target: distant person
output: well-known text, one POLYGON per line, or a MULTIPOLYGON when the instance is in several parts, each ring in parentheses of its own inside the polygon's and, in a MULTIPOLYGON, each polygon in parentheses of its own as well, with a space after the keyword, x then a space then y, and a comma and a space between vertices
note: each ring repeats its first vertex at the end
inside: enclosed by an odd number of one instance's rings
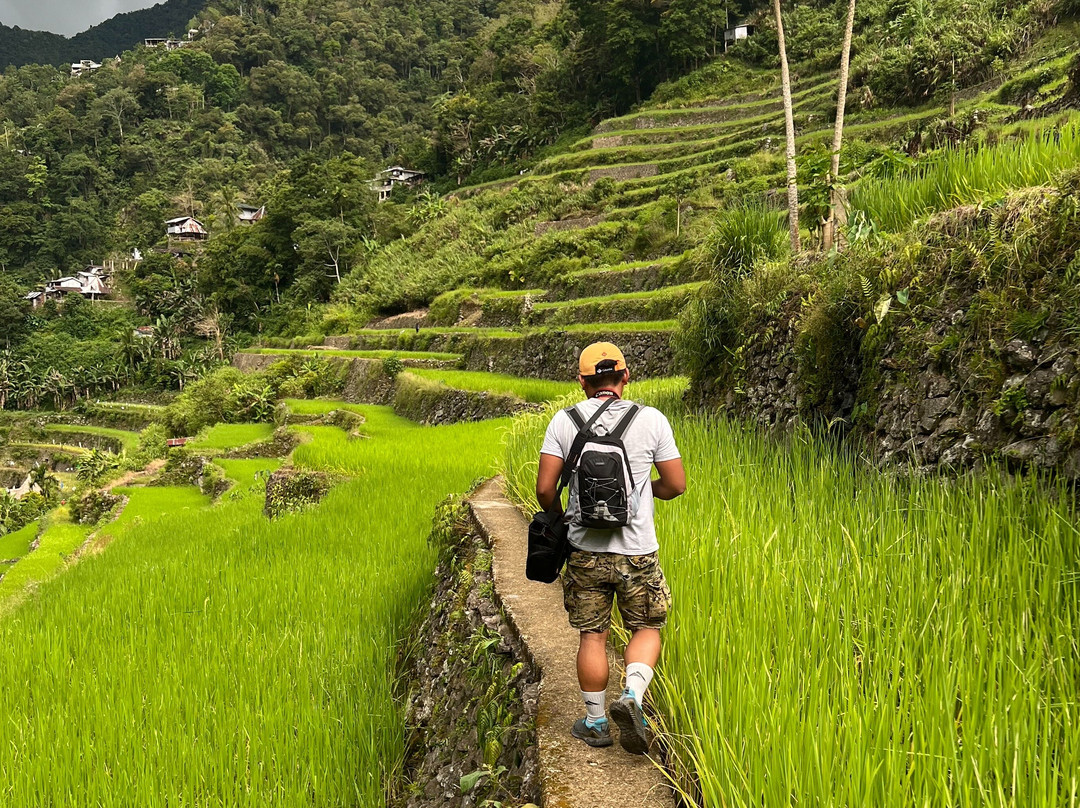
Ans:
POLYGON ((649 732, 641 702, 653 678, 661 647, 660 629, 665 626, 672 598, 657 556, 658 546, 654 524, 654 499, 671 500, 684 493, 686 484, 683 465, 668 419, 656 408, 642 406, 621 398, 630 378, 625 359, 619 348, 610 343, 594 343, 580 354, 578 380, 588 399, 555 415, 549 424, 541 450, 536 490, 540 506, 545 509, 555 506, 560 486, 569 480, 570 495, 565 517, 569 522, 570 555, 562 577, 565 605, 571 626, 581 632, 576 667, 586 716, 576 721, 570 734, 595 748, 613 745, 605 708, 609 675, 607 645, 613 602, 617 602, 624 625, 633 633, 625 652, 626 680, 622 695, 611 707, 611 717, 619 725, 621 746, 633 754, 645 754, 649 747, 649 732), (566 477, 563 473, 568 457, 572 459, 566 477), (660 479, 650 479, 654 465, 660 479))

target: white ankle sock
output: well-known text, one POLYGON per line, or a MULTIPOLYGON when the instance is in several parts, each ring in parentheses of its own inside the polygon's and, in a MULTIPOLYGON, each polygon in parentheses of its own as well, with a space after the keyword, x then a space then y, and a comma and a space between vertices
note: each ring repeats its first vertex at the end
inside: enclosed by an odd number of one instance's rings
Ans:
POLYGON ((587 714, 587 718, 593 723, 606 718, 606 691, 592 692, 582 691, 581 694, 586 706, 587 714))
POLYGON ((626 668, 626 689, 633 692, 635 700, 640 708, 643 697, 653 678, 654 674, 653 668, 643 663, 629 663, 626 668))

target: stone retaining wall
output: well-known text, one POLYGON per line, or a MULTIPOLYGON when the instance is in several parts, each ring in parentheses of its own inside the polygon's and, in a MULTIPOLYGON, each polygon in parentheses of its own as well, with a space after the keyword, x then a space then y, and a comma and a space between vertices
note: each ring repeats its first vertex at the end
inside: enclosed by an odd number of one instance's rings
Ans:
POLYGON ((327 338, 327 344, 342 349, 368 349, 413 350, 460 353, 464 355, 464 369, 504 373, 520 377, 562 380, 573 378, 576 373, 578 355, 585 346, 596 341, 613 341, 621 347, 636 378, 646 378, 672 375, 674 366, 671 345, 672 331, 651 330, 612 332, 597 324, 594 328, 569 331, 552 329, 502 337, 487 336, 481 332, 407 332, 380 334, 348 335, 327 338))
POLYGON ((514 806, 541 802, 535 724, 539 699, 539 672, 521 641, 510 629, 492 587, 491 539, 470 524, 460 503, 448 503, 439 510, 430 541, 439 551, 435 588, 427 613, 408 646, 398 681, 406 683, 406 757, 402 783, 390 808, 472 808, 512 796, 514 806), (483 769, 493 774, 475 776, 483 769))
MULTIPOLYGON (((1053 470, 1073 479, 1080 479, 1080 445, 1078 403, 1080 396, 1080 348, 1072 344, 1016 339, 992 348, 998 364, 977 376, 968 364, 954 360, 948 353, 928 348, 935 340, 924 339, 922 352, 913 356, 911 342, 893 338, 874 351, 853 351, 844 367, 837 368, 826 396, 809 384, 795 344, 794 329, 789 325, 776 327, 773 338, 746 351, 739 380, 731 385, 698 392, 699 401, 770 428, 789 429, 800 421, 842 431, 862 443, 880 465, 900 464, 926 471, 942 468, 960 470, 982 468, 989 459, 1001 459, 1014 466, 1053 470)), ((953 329, 964 326, 965 312, 959 309, 943 314, 926 335, 941 340, 953 329)))

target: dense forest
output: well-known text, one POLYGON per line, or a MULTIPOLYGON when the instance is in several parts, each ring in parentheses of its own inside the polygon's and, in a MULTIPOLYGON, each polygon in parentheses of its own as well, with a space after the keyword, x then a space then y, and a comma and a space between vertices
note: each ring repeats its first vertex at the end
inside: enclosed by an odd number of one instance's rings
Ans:
MULTIPOLYGON (((58 376, 70 380, 80 368, 112 363, 115 377, 175 387, 207 356, 223 356, 222 335, 304 333, 314 319, 341 329, 365 322, 375 311, 422 303, 468 278, 471 268, 442 268, 431 239, 448 242, 429 222, 443 219, 449 202, 437 193, 526 171, 607 116, 623 113, 655 91, 693 95, 695 83, 776 66, 776 33, 767 3, 729 0, 570 0, 539 4, 516 0, 434 0, 422 6, 389 0, 357 4, 343 0, 214 0, 190 22, 199 33, 187 47, 170 51, 140 47, 78 79, 50 65, 10 66, 0 79, 0 324, 8 355, 26 377, 58 376), (55 302, 32 313, 23 297, 35 284, 103 262, 117 267, 116 285, 127 305, 81 307, 62 316, 55 302), (397 189, 390 203, 378 205, 368 183, 376 171, 395 162, 425 171, 430 180, 420 192, 397 189), (197 249, 150 252, 165 245, 164 221, 183 214, 200 218, 212 237, 197 249), (134 361, 117 359, 114 342, 140 323, 156 323, 159 344, 136 375, 134 361), (401 287, 401 259, 435 266, 418 299, 399 293, 370 295, 373 283, 401 287), (758 33, 718 61, 724 27, 739 19, 757 23, 758 33), (236 205, 266 206, 266 218, 251 227, 237 224, 236 205), (322 309, 340 285, 339 306, 322 309)), ((985 80, 1025 50, 1039 30, 1077 11, 1077 1, 870 0, 858 4, 851 97, 864 107, 915 104, 985 80)), ((787 12, 788 53, 793 63, 806 73, 836 67, 846 4, 816 0, 787 12)), ((471 239, 479 263, 486 234, 471 239)))
POLYGON ((142 43, 144 39, 165 37, 184 38, 188 30, 188 24, 206 5, 205 0, 167 0, 150 8, 119 14, 72 37, 67 37, 49 32, 27 30, 0 24, 0 69, 31 64, 45 64, 61 66, 85 59, 92 59, 99 63, 116 56, 142 43))

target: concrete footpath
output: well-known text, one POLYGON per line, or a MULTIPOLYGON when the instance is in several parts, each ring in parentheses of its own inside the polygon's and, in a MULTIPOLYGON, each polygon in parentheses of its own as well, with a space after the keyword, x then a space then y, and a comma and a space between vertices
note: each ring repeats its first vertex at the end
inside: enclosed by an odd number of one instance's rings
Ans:
MULTIPOLYGON (((537 723, 543 804, 546 808, 674 808, 674 799, 658 766, 648 758, 627 754, 618 743, 607 749, 595 749, 569 736, 570 725, 584 713, 576 676, 577 633, 568 624, 562 602, 561 587, 557 584, 543 585, 528 580, 525 576, 528 524, 519 511, 504 497, 501 478, 493 478, 478 489, 469 502, 478 527, 491 539, 494 553, 493 570, 496 595, 513 627, 542 673, 537 723)), ((621 693, 621 679, 613 663, 609 694, 609 705, 621 693)))

